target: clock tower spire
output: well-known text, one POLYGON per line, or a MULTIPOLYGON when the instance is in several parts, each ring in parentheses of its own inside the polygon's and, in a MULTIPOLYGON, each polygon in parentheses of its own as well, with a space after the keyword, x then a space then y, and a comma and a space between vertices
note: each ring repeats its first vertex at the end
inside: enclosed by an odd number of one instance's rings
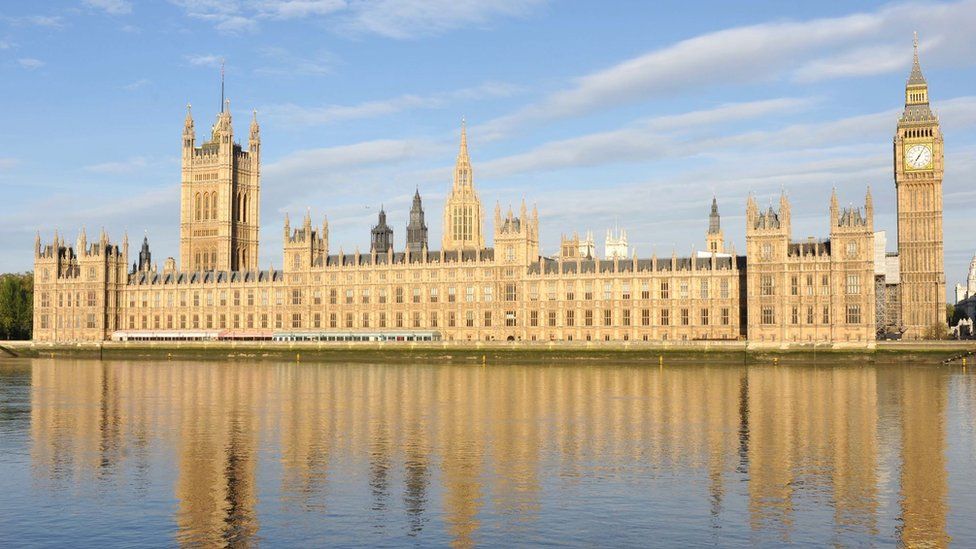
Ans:
POLYGON ((903 113, 898 122, 894 142, 894 170, 897 200, 898 246, 901 277, 901 322, 905 330, 904 337, 910 339, 921 339, 936 325, 945 323, 945 286, 943 232, 943 141, 938 119, 930 110, 928 86, 920 67, 916 32, 912 67, 905 89, 905 105, 903 113))

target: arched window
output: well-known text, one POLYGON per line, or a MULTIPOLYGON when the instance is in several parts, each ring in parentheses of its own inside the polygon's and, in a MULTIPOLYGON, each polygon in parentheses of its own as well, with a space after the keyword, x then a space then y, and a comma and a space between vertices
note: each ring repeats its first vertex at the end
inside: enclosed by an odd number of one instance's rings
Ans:
POLYGON ((203 219, 209 219, 210 207, 210 193, 204 193, 203 198, 204 198, 203 203, 203 219))
POLYGON ((211 251, 211 270, 215 270, 216 269, 217 259, 217 253, 215 249, 211 251))
POLYGON ((201 197, 198 191, 195 196, 195 220, 199 221, 201 218, 201 197))
POLYGON ((242 195, 241 210, 241 221, 245 223, 249 221, 248 200, 248 197, 246 193, 242 195))
POLYGON ((213 192, 211 195, 211 210, 210 217, 213 221, 217 219, 217 192, 213 192))

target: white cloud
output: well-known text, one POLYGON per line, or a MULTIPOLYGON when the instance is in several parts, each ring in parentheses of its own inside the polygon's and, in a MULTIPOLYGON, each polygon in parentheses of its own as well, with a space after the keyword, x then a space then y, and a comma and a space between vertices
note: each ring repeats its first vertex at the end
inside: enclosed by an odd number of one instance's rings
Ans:
POLYGON ((0 16, 0 20, 4 20, 16 26, 38 26, 59 29, 64 27, 64 19, 60 16, 31 15, 29 16, 0 16))
POLYGON ((715 128, 727 122, 743 120, 771 114, 782 114, 800 110, 812 104, 814 100, 801 98, 778 98, 767 100, 726 104, 710 109, 646 119, 619 129, 594 133, 547 143, 526 152, 485 162, 481 168, 482 173, 493 176, 501 176, 543 170, 550 170, 571 167, 602 165, 632 161, 645 161, 675 156, 693 156, 708 150, 715 150, 729 145, 728 141, 738 139, 760 140, 759 135, 745 134, 735 137, 704 137, 688 140, 676 139, 676 130, 689 131, 706 127, 715 128))
POLYGON ((335 60, 335 56, 328 52, 320 52, 312 56, 304 57, 294 54, 285 49, 276 47, 269 47, 261 50, 261 56, 269 61, 268 65, 256 68, 254 73, 275 76, 322 75, 331 73, 335 60))
POLYGON ((525 17, 535 9, 544 4, 544 0, 378 0, 374 2, 363 2, 354 5, 348 25, 355 30, 377 34, 392 38, 403 39, 453 30, 462 26, 481 25, 496 17, 525 17))
POLYGON ((143 88, 151 84, 151 80, 143 78, 130 83, 123 86, 123 89, 127 91, 135 91, 139 89, 143 88))
POLYGON ((793 77, 797 82, 806 83, 836 78, 866 76, 883 74, 897 70, 906 70, 911 64, 911 58, 905 54, 906 50, 904 44, 880 44, 851 49, 833 56, 812 60, 796 70, 793 77))
POLYGON ((101 163, 87 166, 82 169, 87 172, 110 175, 114 175, 131 173, 142 169, 146 167, 148 163, 146 158, 142 157, 135 157, 122 161, 117 161, 101 163))
POLYGON ((132 4, 127 0, 83 0, 85 5, 94 8, 102 10, 111 15, 124 15, 132 12, 132 4))
POLYGON ((7 170, 12 168, 19 163, 17 159, 8 157, 0 157, 0 170, 7 170))
POLYGON ((494 82, 488 82, 481 85, 457 90, 426 95, 407 94, 387 99, 365 102, 353 105, 330 105, 319 107, 304 107, 292 104, 273 105, 261 110, 271 117, 279 118, 291 124, 300 124, 311 125, 326 124, 347 120, 377 117, 413 109, 437 109, 459 100, 474 100, 497 97, 508 97, 519 92, 520 88, 509 84, 494 82))
POLYGON ((21 67, 25 69, 32 70, 38 69, 44 66, 45 64, 44 62, 38 59, 34 58, 21 58, 16 61, 21 67))
POLYGON ((289 19, 329 15, 347 7, 347 2, 343 0, 267 0, 258 3, 257 12, 263 16, 280 19, 289 19))
POLYGON ((976 47, 976 35, 970 31, 976 24, 976 1, 966 0, 949 4, 919 3, 890 5, 875 12, 797 22, 776 22, 732 28, 700 35, 652 51, 615 65, 580 77, 568 88, 552 93, 540 101, 485 124, 486 133, 495 137, 504 135, 529 122, 576 117, 592 112, 664 96, 733 84, 752 85, 787 76, 803 81, 876 74, 903 69, 911 59, 910 39, 912 27, 920 23, 913 15, 925 12, 923 52, 938 51, 945 59, 972 65, 971 51, 976 47))
POLYGON ((0 50, 5 50, 10 49, 14 47, 13 43, 4 40, 0 40, 0 50))
POLYGON ((223 56, 212 54, 196 54, 184 56, 185 60, 192 66, 205 67, 218 67, 223 60, 223 56))
POLYGON ((218 30, 232 33, 257 30, 260 21, 314 18, 327 20, 349 30, 400 39, 448 31, 467 25, 482 25, 496 17, 523 17, 547 0, 376 0, 368 1, 320 0, 170 0, 181 7, 189 17, 212 22, 218 30))
POLYGON ((329 172, 372 165, 398 163, 414 157, 431 148, 431 142, 419 140, 392 140, 384 139, 334 147, 302 150, 287 155, 279 160, 269 164, 264 169, 265 175, 270 178, 310 177, 315 178, 329 172))

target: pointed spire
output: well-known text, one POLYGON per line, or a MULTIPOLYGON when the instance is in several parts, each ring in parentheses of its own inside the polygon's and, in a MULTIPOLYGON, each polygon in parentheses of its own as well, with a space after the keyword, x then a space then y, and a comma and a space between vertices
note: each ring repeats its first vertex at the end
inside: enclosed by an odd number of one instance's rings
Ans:
POLYGON ((910 75, 907 83, 909 86, 918 85, 925 85, 926 82, 921 70, 920 65, 918 49, 918 34, 916 30, 914 34, 913 43, 913 63, 910 75))
POLYGON ((221 79, 221 101, 220 108, 222 113, 224 112, 225 102, 225 59, 222 58, 221 61, 220 73, 221 79))
POLYGON ((461 125, 460 150, 459 155, 468 156, 467 149, 466 126, 466 119, 462 116, 461 125))
POLYGON ((718 210, 717 202, 717 198, 713 194, 713 199, 710 212, 709 219, 709 225, 708 234, 717 234, 721 231, 720 222, 720 218, 718 210))

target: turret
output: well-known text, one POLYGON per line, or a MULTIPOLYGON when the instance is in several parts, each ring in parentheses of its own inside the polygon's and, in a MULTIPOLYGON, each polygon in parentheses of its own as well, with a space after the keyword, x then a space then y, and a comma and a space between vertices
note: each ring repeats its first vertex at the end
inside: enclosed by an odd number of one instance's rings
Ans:
POLYGON ((385 209, 381 206, 378 216, 378 223, 371 229, 371 252, 380 253, 388 253, 393 248, 393 231, 387 224, 385 209))
POLYGON ((257 119, 257 111, 256 108, 253 112, 250 128, 249 141, 249 153, 253 155, 254 160, 256 165, 260 154, 260 134, 259 125, 257 119))
POLYGON ((706 237, 706 244, 708 252, 713 253, 724 253, 724 235, 721 228, 720 219, 717 203, 717 198, 713 196, 713 200, 709 217, 709 225, 706 237))
POLYGON ((419 253, 427 248, 428 240, 428 229, 425 220, 425 216, 418 188, 415 192, 406 230, 406 239, 407 251, 413 253, 419 253))
POLYGON ((184 160, 188 159, 192 156, 195 145, 195 129, 191 111, 191 106, 188 102, 186 106, 186 114, 182 138, 183 138, 183 144, 182 148, 184 160))
POLYGON ((151 270, 151 254, 148 243, 148 236, 146 235, 142 244, 140 252, 138 256, 138 271, 147 271, 151 270))

